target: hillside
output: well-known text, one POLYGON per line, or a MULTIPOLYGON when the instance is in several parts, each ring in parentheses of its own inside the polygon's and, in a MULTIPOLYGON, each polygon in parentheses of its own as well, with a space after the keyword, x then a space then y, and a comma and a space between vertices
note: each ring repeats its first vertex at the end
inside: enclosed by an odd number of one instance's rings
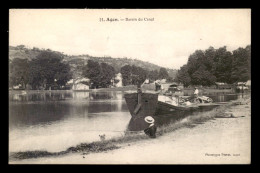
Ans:
MULTIPOLYGON (((36 57, 40 52, 45 51, 51 51, 59 54, 64 57, 64 61, 70 64, 75 75, 76 76, 80 75, 80 70, 83 65, 87 63, 88 60, 92 60, 101 63, 103 62, 108 64, 114 67, 117 73, 118 72, 119 72, 121 68, 125 65, 133 65, 144 68, 145 69, 150 71, 153 70, 158 70, 162 67, 151 63, 142 61, 141 60, 126 58, 122 58, 102 57, 95 57, 87 55, 71 56, 65 54, 61 52, 55 51, 48 49, 46 50, 37 48, 29 49, 22 45, 14 47, 15 46, 9 46, 9 59, 11 60, 15 58, 19 58, 26 59, 30 60, 36 57)), ((170 77, 175 78, 177 71, 178 70, 166 68, 168 72, 170 77)))
MULTIPOLYGON (((29 49, 22 45, 18 46, 15 46, 17 47, 11 46, 9 46, 9 59, 11 60, 15 58, 27 59, 30 60, 34 58, 36 58, 37 55, 43 51, 47 51, 44 49, 35 48, 35 46, 33 49, 29 49)), ((50 51, 54 52, 63 56, 67 56, 62 53, 57 51, 53 51, 49 49, 46 50, 49 51, 50 51)))

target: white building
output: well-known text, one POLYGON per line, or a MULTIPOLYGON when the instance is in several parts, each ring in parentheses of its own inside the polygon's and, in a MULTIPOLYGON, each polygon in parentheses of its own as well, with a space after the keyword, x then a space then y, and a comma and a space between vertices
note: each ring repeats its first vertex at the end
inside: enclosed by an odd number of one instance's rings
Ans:
POLYGON ((249 87, 251 87, 251 80, 248 80, 245 85, 249 87))
POLYGON ((72 84, 72 90, 89 90, 89 85, 83 83, 83 82, 87 82, 91 81, 87 78, 78 78, 76 79, 72 79, 66 83, 68 84, 72 84))
POLYGON ((116 75, 115 79, 118 80, 120 81, 114 85, 117 87, 122 87, 123 86, 122 81, 122 77, 121 73, 120 73, 116 74, 116 75))

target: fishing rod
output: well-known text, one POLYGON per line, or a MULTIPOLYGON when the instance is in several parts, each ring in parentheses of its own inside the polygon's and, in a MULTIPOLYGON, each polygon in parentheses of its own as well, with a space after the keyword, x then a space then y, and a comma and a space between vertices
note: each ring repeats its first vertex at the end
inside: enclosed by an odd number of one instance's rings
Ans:
POLYGON ((110 131, 104 130, 85 130, 87 131, 91 131, 104 132, 132 132, 139 133, 144 131, 124 131, 114 130, 110 131))

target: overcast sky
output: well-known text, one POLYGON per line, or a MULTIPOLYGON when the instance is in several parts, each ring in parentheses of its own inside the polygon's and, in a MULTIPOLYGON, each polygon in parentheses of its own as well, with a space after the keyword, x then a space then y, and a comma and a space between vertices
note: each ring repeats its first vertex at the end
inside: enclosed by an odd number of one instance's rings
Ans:
POLYGON ((185 10, 178 9, 172 10, 90 10, 82 9, 68 10, 60 9, 58 10, 20 9, 18 10, 10 10, 9 22, 9 42, 11 46, 24 45, 30 48, 34 47, 50 49, 72 55, 88 54, 92 56, 109 56, 118 58, 125 57, 138 59, 156 64, 165 67, 178 69, 187 62, 189 55, 198 49, 204 50, 211 46, 218 48, 226 45, 229 51, 251 44, 251 11, 248 9, 236 9, 185 10), (153 21, 130 21, 106 22, 100 22, 98 18, 109 18, 121 19, 130 18, 153 18, 153 21))

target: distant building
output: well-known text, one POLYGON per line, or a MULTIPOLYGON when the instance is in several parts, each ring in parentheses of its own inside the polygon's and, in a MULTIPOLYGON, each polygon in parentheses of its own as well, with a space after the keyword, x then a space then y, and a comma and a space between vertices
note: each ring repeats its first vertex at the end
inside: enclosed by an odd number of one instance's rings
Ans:
POLYGON ((173 91, 179 91, 183 89, 183 84, 181 84, 174 82, 166 83, 166 79, 161 80, 157 80, 153 82, 152 82, 148 79, 146 79, 142 85, 142 89, 148 90, 152 90, 156 91, 161 90, 168 91, 169 89, 173 91))
POLYGON ((72 79, 68 81, 67 84, 68 85, 69 84, 73 84, 73 80, 75 79, 72 79))
POLYGON ((217 89, 231 89, 234 87, 232 86, 234 85, 225 83, 219 82, 215 82, 216 88, 217 89))
POLYGON ((166 90, 167 90, 171 87, 177 87, 179 84, 175 82, 170 82, 172 83, 161 83, 161 89, 166 90))
POLYGON ((215 82, 216 85, 225 85, 225 83, 219 82, 215 82))
POLYGON ((72 90, 89 90, 89 86, 88 84, 90 80, 87 78, 79 78, 75 79, 72 79, 66 83, 68 84, 66 85, 70 85, 72 90))
POLYGON ((240 86, 245 86, 246 82, 237 82, 237 85, 240 86))
POLYGON ((245 85, 249 88, 251 89, 251 80, 248 80, 245 85))
POLYGON ((13 89, 21 89, 22 87, 22 85, 20 84, 16 86, 13 86, 13 89))
POLYGON ((159 81, 150 82, 152 81, 150 79, 146 79, 141 86, 142 90, 146 90, 157 91, 161 89, 161 83, 160 85, 159 81))
POLYGON ((116 74, 116 75, 115 79, 118 80, 120 81, 114 85, 117 87, 122 87, 123 86, 122 81, 122 77, 121 73, 120 73, 116 74))
POLYGON ((237 82, 237 86, 235 87, 239 90, 245 90, 249 89, 250 86, 251 88, 251 80, 250 80, 246 82, 237 82))

